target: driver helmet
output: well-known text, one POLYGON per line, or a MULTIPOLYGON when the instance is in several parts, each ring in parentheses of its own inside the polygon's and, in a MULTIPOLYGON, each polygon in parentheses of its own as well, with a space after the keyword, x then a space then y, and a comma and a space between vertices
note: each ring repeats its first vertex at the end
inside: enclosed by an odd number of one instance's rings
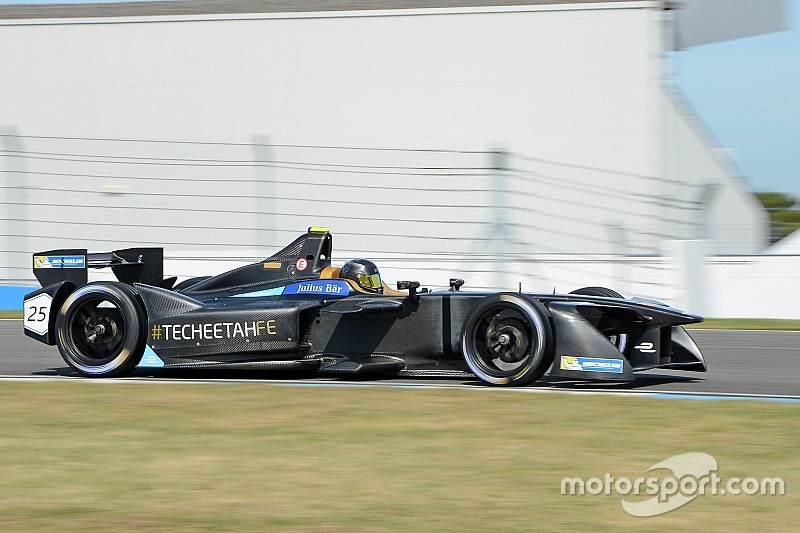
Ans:
POLYGON ((376 265, 371 261, 364 259, 356 259, 346 262, 341 270, 340 277, 354 281, 363 289, 369 292, 383 293, 383 286, 379 271, 376 265))

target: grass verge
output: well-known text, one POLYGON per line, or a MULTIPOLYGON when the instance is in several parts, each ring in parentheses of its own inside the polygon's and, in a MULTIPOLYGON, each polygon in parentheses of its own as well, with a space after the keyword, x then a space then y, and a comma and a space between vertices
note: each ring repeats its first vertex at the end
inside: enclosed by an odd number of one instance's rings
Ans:
POLYGON ((57 531, 201 528, 228 530, 351 531, 578 530, 696 530, 706 524, 716 530, 792 530, 800 519, 800 467, 800 410, 796 405, 735 401, 704 402, 623 397, 517 393, 487 390, 412 390, 381 388, 314 388, 240 384, 228 385, 101 383, 0 383, 0 530, 57 531), (673 455, 700 450, 717 457, 720 478, 781 476, 788 487, 786 496, 701 496, 680 509, 652 518, 635 518, 622 511, 619 495, 561 496, 562 477, 642 476, 648 467, 673 455))

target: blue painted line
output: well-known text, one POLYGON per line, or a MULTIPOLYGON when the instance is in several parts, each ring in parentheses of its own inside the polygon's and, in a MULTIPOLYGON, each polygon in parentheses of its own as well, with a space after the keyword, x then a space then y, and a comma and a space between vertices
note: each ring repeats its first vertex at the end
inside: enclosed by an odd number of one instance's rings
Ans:
POLYGON ((747 401, 761 401, 796 404, 800 404, 800 397, 780 397, 710 394, 698 394, 631 392, 585 391, 556 389, 530 388, 521 387, 517 388, 472 387, 450 386, 430 386, 422 384, 412 384, 378 383, 374 382, 366 383, 342 382, 297 382, 288 381, 274 384, 295 387, 360 387, 377 386, 395 389, 434 389, 449 388, 465 390, 476 390, 514 392, 562 393, 578 395, 585 394, 601 394, 609 396, 618 396, 663 399, 691 400, 698 401, 734 400, 747 401))
POLYGON ((586 391, 557 389, 529 388, 522 387, 516 388, 474 387, 452 386, 444 385, 406 384, 371 382, 361 383, 348 381, 344 382, 335 381, 321 382, 298 382, 294 381, 276 382, 272 381, 271 384, 294 387, 353 387, 357 388, 372 387, 382 387, 394 389, 451 389, 513 392, 560 393, 582 395, 600 394, 610 396, 638 397, 659 399, 698 400, 704 401, 727 400, 764 401, 783 403, 800 403, 800 397, 779 397, 709 394, 698 394, 631 392, 586 391))
POLYGON ((800 404, 800 396, 781 396, 773 397, 767 396, 726 394, 684 394, 676 392, 646 392, 560 389, 533 387, 519 387, 499 388, 487 386, 482 387, 458 385, 400 384, 396 383, 332 381, 321 382, 233 379, 214 380, 146 378, 138 377, 101 379, 101 378, 88 380, 80 377, 60 376, 18 376, 0 375, 0 381, 70 381, 91 384, 104 383, 108 384, 131 383, 172 384, 187 385, 191 384, 220 385, 251 384, 263 384, 294 387, 337 387, 360 388, 374 387, 413 390, 468 390, 478 392, 511 393, 549 393, 580 396, 595 395, 666 399, 714 401, 721 400, 760 401, 795 404, 800 404))
POLYGON ((680 399, 710 401, 729 400, 752 401, 763 401, 783 403, 800 403, 800 398, 780 397, 756 396, 735 396, 707 394, 682 394, 660 393, 640 393, 642 396, 659 399, 680 399))

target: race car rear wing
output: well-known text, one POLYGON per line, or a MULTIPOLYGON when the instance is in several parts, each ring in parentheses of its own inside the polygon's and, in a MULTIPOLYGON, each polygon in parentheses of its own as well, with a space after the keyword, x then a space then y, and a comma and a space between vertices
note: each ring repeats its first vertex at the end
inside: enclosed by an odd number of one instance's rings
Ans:
POLYGON ((67 280, 78 286, 88 283, 88 268, 111 268, 118 281, 129 284, 136 282, 159 286, 163 279, 163 248, 130 248, 104 253, 90 253, 85 249, 62 249, 33 253, 33 272, 42 287, 67 280))

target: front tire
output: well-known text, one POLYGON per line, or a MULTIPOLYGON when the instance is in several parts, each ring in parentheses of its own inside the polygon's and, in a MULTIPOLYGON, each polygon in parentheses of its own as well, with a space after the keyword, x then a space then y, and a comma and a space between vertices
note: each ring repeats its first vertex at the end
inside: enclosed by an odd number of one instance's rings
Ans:
MULTIPOLYGON (((595 286, 591 286, 589 287, 585 287, 571 291, 570 294, 578 295, 606 297, 612 298, 623 299, 625 298, 619 293, 610 288, 595 286)), ((625 353, 628 342, 628 335, 622 332, 621 334, 609 336, 609 340, 621 353, 625 353)))
POLYGON ((604 287, 593 286, 591 287, 585 287, 569 292, 572 294, 590 296, 608 297, 613 298, 624 299, 622 295, 615 291, 611 289, 604 287))
POLYGON ((552 330, 547 309, 537 300, 517 294, 498 294, 485 297, 474 306, 466 317, 462 333, 462 351, 466 362, 472 372, 481 379, 494 385, 513 386, 527 385, 539 379, 552 365, 554 351, 552 330))
POLYGON ((82 286, 68 296, 60 308, 56 321, 56 343, 65 362, 80 374, 91 377, 112 377, 124 375, 132 371, 141 359, 145 345, 145 325, 143 308, 138 295, 132 287, 117 283, 99 282, 82 286))

